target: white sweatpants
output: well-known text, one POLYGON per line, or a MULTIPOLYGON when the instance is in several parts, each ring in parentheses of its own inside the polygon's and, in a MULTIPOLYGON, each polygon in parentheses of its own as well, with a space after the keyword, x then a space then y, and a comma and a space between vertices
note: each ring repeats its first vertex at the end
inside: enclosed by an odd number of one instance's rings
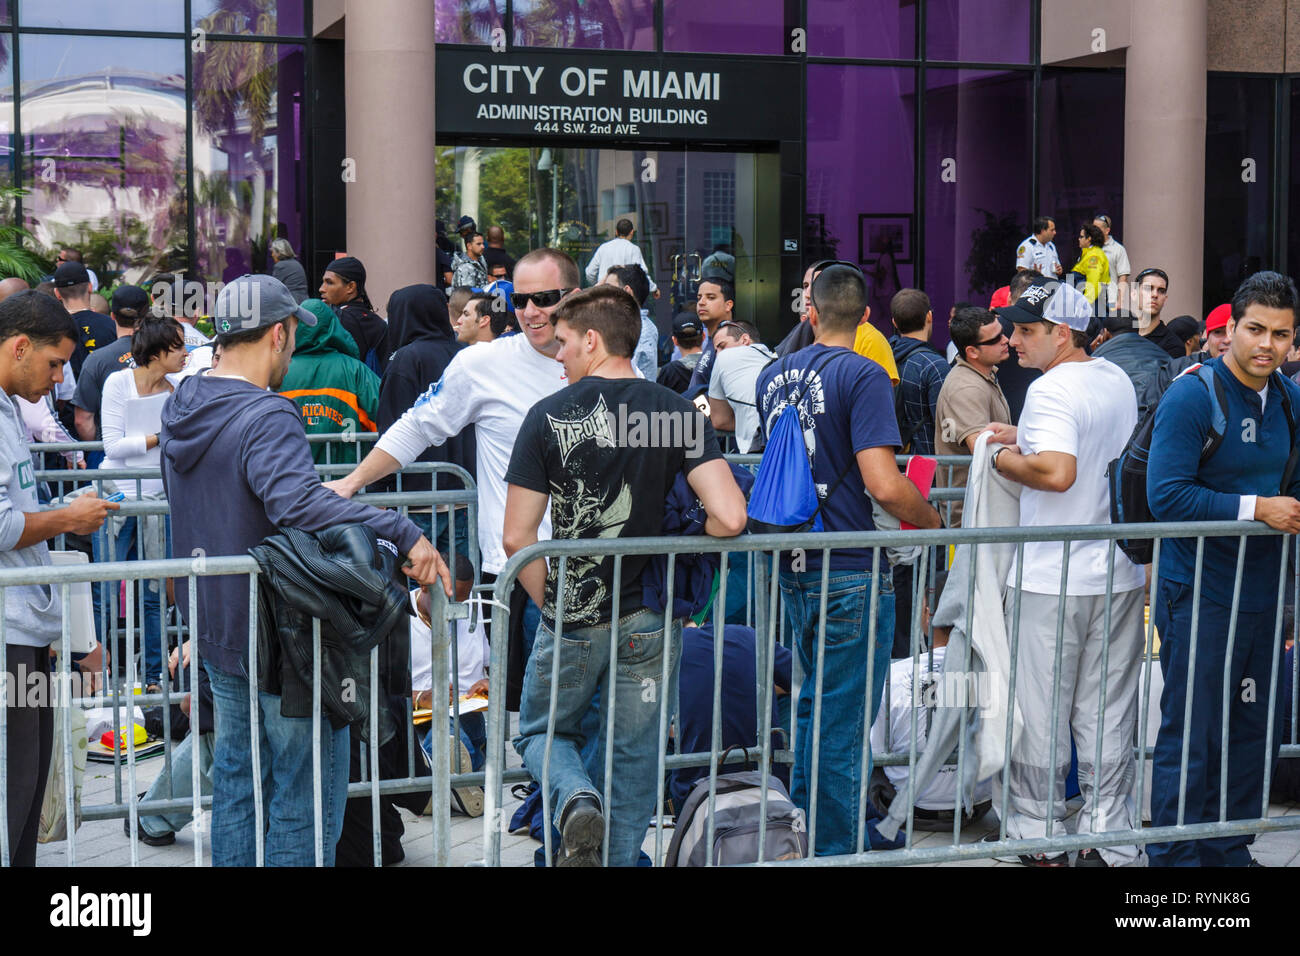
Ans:
MULTIPOLYGON (((1144 596, 1143 588, 1113 594, 1108 656, 1103 674, 1103 651, 1106 646, 1105 595, 1065 597, 1060 674, 1056 674, 1056 635, 1060 609, 1060 596, 1021 592, 1016 696, 1026 726, 1011 756, 1007 828, 1008 837, 1028 839, 1045 836, 1051 795, 1052 834, 1064 834, 1065 784, 1071 758, 1071 733, 1077 748, 1080 786, 1085 803, 1077 817, 1073 832, 1099 832, 1136 827, 1134 743, 1136 734, 1144 596), (1054 764, 1051 737, 1053 689, 1057 681, 1060 687, 1054 764), (1103 676, 1106 689, 1104 714, 1099 721, 1103 676), (1101 764, 1096 767, 1098 738, 1101 742, 1101 764)), ((1112 866, 1136 863, 1142 855, 1135 845, 1098 848, 1104 860, 1112 866)), ((1007 592, 1004 605, 1009 636, 1014 626, 1014 589, 1007 592)))

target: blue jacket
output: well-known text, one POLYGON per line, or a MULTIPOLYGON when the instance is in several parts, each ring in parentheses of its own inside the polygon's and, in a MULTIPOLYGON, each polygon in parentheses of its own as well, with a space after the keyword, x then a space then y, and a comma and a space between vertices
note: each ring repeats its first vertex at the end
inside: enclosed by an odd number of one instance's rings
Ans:
MULTIPOLYGON (((1261 412, 1260 395, 1240 383, 1219 358, 1206 363, 1225 387, 1227 429, 1219 449, 1202 465, 1199 460, 1204 441, 1209 433, 1214 398, 1196 375, 1183 374, 1170 385, 1157 408, 1148 469, 1148 501, 1156 521, 1237 520, 1241 495, 1276 496, 1293 442, 1279 392, 1285 388, 1294 414, 1300 414, 1300 387, 1277 373, 1271 376, 1266 405, 1261 412)), ((1252 613, 1275 607, 1283 536, 1248 537, 1239 610, 1252 613)), ((1206 539, 1202 580, 1202 598, 1231 607, 1239 538, 1222 537, 1206 539)), ((1196 542, 1195 538, 1166 539, 1161 546, 1160 576, 1190 586, 1194 583, 1196 542)), ((1288 494, 1300 493, 1300 475, 1293 477, 1288 494)))
MULTIPOLYGON (((292 401, 238 379, 196 374, 182 381, 163 407, 161 437, 163 482, 171 508, 174 556, 240 556, 282 527, 315 533, 349 523, 366 524, 406 554, 420 538, 419 529, 395 511, 383 511, 339 496, 324 487, 315 472, 300 413, 292 401)), ((248 675, 249 582, 246 576, 199 576, 197 585, 198 617, 196 629, 202 658, 226 673, 248 675)), ((186 587, 178 587, 176 598, 187 621, 195 622, 186 587)))

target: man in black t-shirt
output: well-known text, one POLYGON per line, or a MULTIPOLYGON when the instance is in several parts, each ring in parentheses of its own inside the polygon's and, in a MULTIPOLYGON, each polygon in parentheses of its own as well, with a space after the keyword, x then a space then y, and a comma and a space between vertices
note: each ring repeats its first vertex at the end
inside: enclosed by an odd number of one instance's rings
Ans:
MULTIPOLYGON (((706 420, 691 403, 662 386, 638 378, 630 362, 642 328, 637 303, 620 288, 601 285, 567 297, 551 316, 569 386, 533 405, 520 428, 506 476, 508 486, 503 541, 508 556, 537 542, 537 529, 550 503, 554 539, 641 537, 661 534, 667 495, 681 472, 708 514, 705 532, 717 536, 735 536, 746 527, 745 502, 706 420)), ((525 674, 516 749, 535 778, 543 779, 557 631, 562 637, 558 671, 561 690, 554 718, 548 782, 551 813, 563 839, 558 866, 599 865, 605 812, 610 815, 609 865, 634 866, 656 801, 660 710, 671 701, 680 646, 680 622, 673 621, 670 640, 665 642, 664 617, 643 607, 641 576, 651 556, 624 555, 620 580, 615 582, 613 556, 568 555, 563 581, 559 576, 559 560, 535 560, 520 571, 519 580, 542 610, 543 619, 525 674), (585 741, 579 725, 597 691, 607 702, 614 679, 614 749, 619 756, 608 808, 601 805, 602 782, 589 777, 579 753, 585 741), (617 660, 609 660, 614 610, 618 611, 617 660), (668 653, 669 687, 660 687, 668 653)))
POLYGON ((79 332, 79 340, 70 360, 74 375, 79 378, 86 358, 97 348, 112 343, 116 338, 116 327, 110 318, 93 310, 91 302, 90 275, 80 262, 64 262, 57 267, 53 280, 55 296, 62 302, 77 324, 79 332))

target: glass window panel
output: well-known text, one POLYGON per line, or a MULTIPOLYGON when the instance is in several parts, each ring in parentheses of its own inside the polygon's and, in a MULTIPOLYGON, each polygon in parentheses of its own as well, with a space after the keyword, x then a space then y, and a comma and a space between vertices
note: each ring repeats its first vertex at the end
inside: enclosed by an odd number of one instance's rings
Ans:
POLYGON ((785 12, 784 0, 664 0, 664 50, 670 52, 734 53, 781 55, 786 53, 784 16, 785 12))
POLYGON ((916 0, 808 0, 808 51, 810 55, 894 59, 910 59, 915 57, 916 0))
POLYGON ((25 35, 21 38, 22 121, 24 150, 24 185, 32 191, 24 200, 25 222, 45 251, 67 244, 82 250, 85 261, 107 286, 120 274, 131 282, 184 262, 187 254, 185 44, 183 40, 25 35))
POLYGON ((8 26, 12 24, 11 0, 0 0, 0 26, 8 26))
POLYGON ((487 44, 491 42, 493 29, 504 29, 506 8, 506 0, 435 0, 435 39, 436 43, 459 44, 487 44))
POLYGON ((514 0, 514 44, 521 46, 631 50, 655 50, 654 0, 588 0, 580 5, 560 0, 514 0))
POLYGON ((305 32, 304 13, 304 0, 193 0, 191 11, 193 26, 214 33, 278 36, 303 36, 305 32))
MULTIPOLYGON (((928 70, 925 109, 926 147, 923 167, 925 178, 925 257, 924 286, 932 301, 935 318, 935 344, 941 347, 948 343, 947 322, 951 306, 962 301, 987 305, 992 292, 1008 282, 1015 269, 1015 249, 1026 233, 1032 164, 1031 132, 1032 74, 979 71, 928 70)), ((1067 251, 1060 251, 1066 269, 1074 264, 1067 251)))
POLYGON ((303 214, 305 203, 303 141, 304 54, 302 46, 264 43, 215 42, 194 58, 194 172, 196 241, 195 268, 201 279, 228 281, 247 272, 269 272, 268 245, 273 238, 285 238, 299 251, 303 240, 303 214))
POLYGON ((1031 63, 1031 20, 1032 0, 926 0, 926 59, 974 62, 1010 63, 1031 63))
POLYGON ((895 291, 914 284, 917 251, 914 209, 915 121, 915 70, 908 68, 814 65, 808 66, 808 88, 819 92, 808 100, 807 213, 804 246, 805 266, 820 258, 838 258, 861 264, 870 286, 871 320, 884 332, 891 332, 888 303, 895 291))
POLYGON ((1275 78, 1222 75, 1209 75, 1207 82, 1207 104, 1203 296, 1204 311, 1229 300, 1244 278, 1263 269, 1274 269, 1272 199, 1274 170, 1271 159, 1274 137, 1275 78))
MULTIPOLYGON (((1038 204, 1031 216, 1049 216, 1056 220, 1058 235, 1055 241, 1065 268, 1071 267, 1077 255, 1077 226, 1103 212, 1112 219, 1112 234, 1118 242, 1124 243, 1123 198, 1124 166, 1124 74, 1120 71, 1078 70, 1044 70, 1040 92, 1039 187, 1038 204)), ((1029 222, 1025 221, 1021 239, 1029 235, 1029 222)), ((1134 273, 1144 267, 1136 261, 1131 263, 1134 273)))
POLYGON ((46 27, 76 29, 100 29, 184 32, 184 4, 175 0, 114 0, 110 3, 99 0, 19 0, 19 21, 22 27, 46 27))

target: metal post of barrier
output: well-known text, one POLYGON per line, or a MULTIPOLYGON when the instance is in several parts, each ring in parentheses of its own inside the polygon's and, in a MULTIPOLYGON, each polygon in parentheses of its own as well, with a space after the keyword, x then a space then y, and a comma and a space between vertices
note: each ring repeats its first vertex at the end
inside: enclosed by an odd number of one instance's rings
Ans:
MULTIPOLYGON (((857 820, 865 822, 872 761, 870 737, 875 714, 871 705, 874 686, 874 671, 877 613, 880 585, 879 574, 880 548, 872 548, 871 566, 877 570, 872 574, 868 631, 867 670, 864 707, 863 742, 861 750, 861 765, 862 769, 857 808, 857 820)), ((866 826, 860 821, 857 830, 856 852, 862 854, 866 845, 866 826)), ((915 774, 909 774, 908 800, 911 804, 911 791, 915 774)), ((910 625, 909 630, 912 634, 915 647, 916 628, 910 625)), ((922 551, 921 562, 923 567, 926 552, 922 551)), ((886 675, 886 688, 890 682, 886 675)), ((913 732, 915 732, 915 720, 913 720, 913 732)), ((914 768, 915 761, 914 756, 911 763, 914 768)))
MULTIPOLYGON (((965 629, 964 654, 962 667, 959 673, 962 689, 959 702, 957 779, 954 805, 953 846, 959 845, 966 783, 967 728, 971 702, 968 697, 972 690, 971 671, 971 659, 972 655, 975 583, 978 575, 978 564, 981 548, 973 546, 970 552, 965 629)), ((914 811, 909 806, 909 815, 914 811)))
POLYGON ((319 618, 313 617, 312 622, 312 755, 313 777, 313 825, 315 866, 319 868, 324 866, 324 842, 325 838, 323 814, 323 786, 322 771, 323 761, 321 736, 322 728, 321 700, 322 696, 321 678, 321 623, 319 618))
POLYGON ((771 774, 772 698, 774 691, 774 674, 776 627, 778 612, 777 574, 780 554, 772 552, 770 571, 766 552, 753 552, 756 570, 755 589, 766 600, 759 602, 757 619, 759 626, 756 632, 756 651, 761 648, 761 654, 756 654, 756 666, 760 667, 756 697, 758 701, 761 755, 760 770, 764 784, 760 792, 759 830, 757 855, 759 860, 766 859, 767 808, 769 788, 766 784, 771 774))
MULTIPOLYGON (((664 647, 662 677, 659 696, 660 702, 659 727, 657 750, 656 780, 661 781, 665 778, 665 754, 668 731, 668 709, 670 676, 671 672, 674 625, 675 572, 676 552, 668 552, 664 620, 664 647)), ((663 838, 664 797, 662 784, 657 788, 655 852, 653 863, 657 866, 662 865, 664 857, 663 838)))
MULTIPOLYGON (((1187 678, 1190 688, 1195 672, 1196 654, 1200 614, 1200 599, 1205 538, 1198 536, 1195 561, 1192 604, 1193 612, 1191 620, 1189 639, 1189 655, 1187 667, 1187 678)), ((1188 770, 1191 718, 1194 693, 1188 692, 1185 707, 1180 766, 1179 793, 1177 815, 1177 826, 1182 827, 1185 819, 1186 795, 1186 786, 1188 770)), ((1165 635, 1163 640, 1167 640, 1169 635, 1165 635)))
MULTIPOLYGON (((1277 609, 1273 642, 1273 652, 1270 673, 1270 687, 1264 757, 1261 818, 1267 818, 1269 807, 1274 750, 1273 746, 1280 658, 1282 621, 1284 611, 1282 602, 1287 568, 1286 553, 1288 549, 1284 543, 1282 559, 1279 574, 1277 609)), ((1293 682, 1293 695, 1296 691, 1296 686, 1293 682)))
POLYGON ((607 689, 608 698, 605 704, 607 716, 602 803, 604 832, 602 844, 602 864, 608 868, 612 799, 612 778, 614 771, 614 743, 618 665, 619 625, 621 606, 622 555, 614 555, 613 582, 607 689))
POLYGON ((555 731, 555 721, 558 705, 558 693, 564 621, 564 598, 566 586, 567 558, 561 556, 558 567, 555 602, 556 606, 552 648, 552 672, 549 699, 547 728, 542 771, 540 782, 542 793, 544 845, 546 866, 554 865, 555 858, 552 844, 553 810, 550 797, 550 769, 555 731))
POLYGON ((1006 841, 1008 811, 1010 767, 1014 756, 1014 721, 1016 709, 1016 683, 1018 667, 1018 652, 1024 560, 1024 542, 1018 542, 1015 557, 1016 577, 1015 586, 1012 592, 1012 630, 1010 638, 1006 728, 1004 743, 1005 760, 1001 790, 999 821, 999 842, 1006 841))
MULTIPOLYGON (((491 682, 487 715, 487 731, 484 796, 485 808, 483 823, 484 831, 484 862, 486 866, 501 866, 501 835, 506 823, 502 801, 506 722, 504 691, 508 656, 506 642, 498 639, 490 642, 491 682)), ((508 628, 509 590, 504 587, 506 583, 513 583, 513 578, 503 571, 494 589, 491 609, 493 634, 505 634, 508 628)))
MULTIPOLYGON (((202 845, 204 832, 201 787, 202 707, 198 669, 200 653, 198 635, 198 624, 199 616, 196 575, 192 572, 186 577, 188 593, 190 660, 191 672, 190 680, 191 754, 192 815, 194 835, 193 846, 195 868, 202 864, 202 845)), ((183 670, 183 653, 184 643, 178 636, 178 674, 183 670)))
POLYGON ((70 585, 65 583, 60 586, 61 621, 61 643, 58 655, 62 692, 51 696, 50 707, 63 709, 62 738, 57 744, 63 748, 64 764, 65 832, 67 864, 70 868, 76 865, 76 817, 75 778, 70 720, 71 700, 71 612, 70 585))
POLYGON ((722 747, 722 731, 721 722, 722 698, 721 693, 726 620, 726 594, 728 567, 728 551, 720 554, 719 588, 714 607, 713 648, 713 686, 712 690, 708 812, 706 824, 709 851, 705 867, 713 867, 716 827, 716 806, 718 762, 722 747))
POLYGON ((138 866, 138 836, 139 818, 137 800, 135 737, 135 709, 134 690, 138 673, 135 666, 135 657, 131 643, 131 637, 135 632, 135 579, 129 579, 125 582, 127 599, 126 622, 128 635, 126 652, 127 660, 127 685, 129 697, 125 722, 114 727, 115 751, 120 752, 122 748, 122 737, 125 736, 128 780, 130 865, 133 869, 138 866))
MULTIPOLYGON (((1229 728, 1229 701, 1232 690, 1230 685, 1233 653, 1235 648, 1237 624, 1247 539, 1243 535, 1240 539, 1235 571, 1233 597, 1224 660, 1221 702, 1221 733, 1220 740, 1221 752, 1220 775, 1219 820, 1224 822, 1227 817, 1227 790, 1230 742, 1228 734, 1229 728)), ((1190 672, 1187 678, 1189 698, 1195 683, 1194 676, 1190 672)))
POLYGON ((1113 589, 1114 579, 1116 545, 1112 542, 1108 546, 1107 563, 1107 579, 1103 613, 1103 641, 1100 671, 1101 675, 1097 724, 1097 738, 1094 767, 1094 784, 1092 790, 1092 805, 1089 823, 1090 832, 1097 832, 1096 825, 1097 810, 1100 803, 1100 786, 1102 779, 1103 744, 1105 739, 1105 713, 1108 693, 1109 677, 1109 650, 1112 634, 1113 589))
MULTIPOLYGON (((1139 714, 1139 727, 1137 743, 1136 794, 1136 812, 1141 815, 1144 805, 1145 770, 1148 729, 1147 719, 1149 710, 1153 662, 1152 655, 1154 644, 1155 595, 1158 590, 1159 579, 1158 574, 1162 539, 1156 538, 1153 542, 1153 547, 1147 617, 1145 628, 1142 655, 1145 677, 1139 714)), ((1139 843, 1139 847, 1145 847, 1145 843, 1139 843)))
POLYGON ((819 591, 819 609, 814 664, 814 698, 811 718, 812 722, 810 743, 812 749, 809 774, 809 830, 810 852, 816 855, 816 829, 818 813, 821 710, 823 696, 825 653, 825 636, 828 598, 830 549, 822 549, 821 581, 819 591))
POLYGON ((443 867, 448 865, 450 854, 450 785, 443 775, 450 766, 449 737, 446 724, 442 723, 441 695, 450 685, 448 666, 448 643, 449 639, 447 598, 440 584, 436 583, 426 590, 430 596, 432 713, 431 728, 431 758, 433 785, 431 812, 433 820, 434 866, 443 867))
MULTIPOLYGON (((370 756, 372 845, 373 861, 376 871, 383 867, 382 852, 380 805, 380 748, 379 711, 380 705, 378 660, 379 650, 376 646, 371 649, 369 657, 370 687, 369 730, 368 751, 370 756)), ((340 810, 340 814, 345 813, 346 797, 344 807, 340 810)), ((385 708, 388 703, 385 696, 385 708)))
POLYGON ((1067 598, 1068 576, 1070 557, 1070 542, 1063 542, 1061 581, 1058 603, 1058 615, 1055 645, 1055 656, 1052 680, 1053 685, 1049 761, 1049 780, 1045 835, 1050 838, 1053 831, 1056 792, 1059 719, 1064 632, 1064 617, 1067 598))

